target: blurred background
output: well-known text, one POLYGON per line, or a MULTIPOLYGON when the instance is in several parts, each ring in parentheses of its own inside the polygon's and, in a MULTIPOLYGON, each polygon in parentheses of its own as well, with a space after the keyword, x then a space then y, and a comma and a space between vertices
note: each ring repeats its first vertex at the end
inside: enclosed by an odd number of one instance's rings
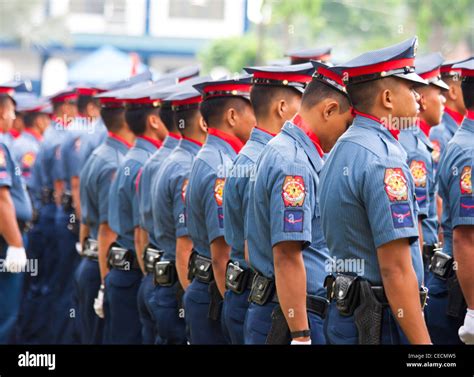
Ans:
POLYGON ((284 53, 291 49, 333 46, 332 61, 337 64, 367 49, 378 48, 418 35, 420 39, 418 54, 440 50, 447 59, 466 58, 474 53, 474 0, 178 0, 0 0, 0 83, 13 79, 30 79, 36 94, 48 95, 73 83, 99 83, 122 79, 149 69, 157 76, 174 68, 199 63, 204 72, 216 76, 240 71, 243 66, 259 64, 277 64, 285 61, 284 53))

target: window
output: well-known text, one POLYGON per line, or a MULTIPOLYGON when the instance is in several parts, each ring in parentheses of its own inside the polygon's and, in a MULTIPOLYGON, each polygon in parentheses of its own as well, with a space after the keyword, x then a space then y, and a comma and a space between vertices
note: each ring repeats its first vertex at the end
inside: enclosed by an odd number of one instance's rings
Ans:
POLYGON ((183 18, 206 19, 220 20, 224 19, 224 0, 171 0, 169 6, 169 18, 183 18))
POLYGON ((105 6, 105 0, 70 0, 69 9, 71 13, 92 14, 103 14, 105 6))

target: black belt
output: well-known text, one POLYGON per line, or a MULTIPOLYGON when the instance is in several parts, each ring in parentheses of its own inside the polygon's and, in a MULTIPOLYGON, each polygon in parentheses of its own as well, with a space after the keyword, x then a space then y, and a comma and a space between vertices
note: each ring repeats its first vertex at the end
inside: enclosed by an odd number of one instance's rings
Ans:
MULTIPOLYGON (((389 302, 386 296, 383 286, 372 286, 371 288, 375 296, 380 303, 385 306, 389 306, 389 302)), ((423 287, 422 287, 419 293, 421 305, 423 309, 425 305, 428 297, 428 292, 427 288, 423 287)))
MULTIPOLYGON (((307 311, 316 314, 324 319, 327 313, 329 305, 329 301, 325 298, 311 295, 306 295, 306 305, 307 311)), ((276 291, 273 297, 272 296, 271 302, 280 304, 278 299, 276 291)))
POLYGON ((140 267, 138 261, 134 252, 116 245, 112 245, 109 251, 108 259, 108 263, 110 267, 116 269, 125 271, 136 270, 140 270, 140 267))
POLYGON ((51 189, 47 188, 43 188, 41 191, 41 203, 44 205, 54 203, 54 191, 51 189))

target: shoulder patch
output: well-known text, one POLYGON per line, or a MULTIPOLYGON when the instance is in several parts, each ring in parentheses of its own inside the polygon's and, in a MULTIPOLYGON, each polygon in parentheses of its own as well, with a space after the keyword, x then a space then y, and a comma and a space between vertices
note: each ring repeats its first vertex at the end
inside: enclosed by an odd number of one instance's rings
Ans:
POLYGON ((385 185, 385 190, 391 202, 392 201, 403 201, 407 200, 408 196, 408 192, 407 181, 402 169, 400 168, 387 168, 385 171, 384 183, 385 185))
POLYGON ((181 198, 183 202, 185 202, 187 189, 189 181, 188 177, 183 180, 183 183, 181 189, 181 198))
POLYGON ((440 142, 437 140, 432 140, 432 144, 433 148, 432 153, 432 158, 435 163, 438 163, 440 159, 441 151, 440 142))
POLYGON ((21 162, 22 166, 27 168, 31 168, 35 161, 36 157, 35 153, 31 152, 28 152, 22 157, 21 162))
POLYGON ((414 181, 416 187, 426 187, 427 181, 427 171, 425 162, 420 160, 421 161, 413 160, 410 164, 410 170, 413 177, 414 181))
POLYGON ((299 207, 303 206, 306 194, 305 185, 304 180, 302 176, 286 176, 283 183, 282 190, 282 196, 284 203, 285 207, 299 207))
POLYGON ((218 206, 222 206, 223 202, 223 198, 225 179, 223 178, 218 178, 215 180, 214 189, 214 197, 216 202, 218 206))
POLYGON ((472 167, 470 166, 465 166, 462 171, 461 173, 460 180, 460 184, 461 194, 464 195, 472 195, 473 191, 472 190, 472 167))

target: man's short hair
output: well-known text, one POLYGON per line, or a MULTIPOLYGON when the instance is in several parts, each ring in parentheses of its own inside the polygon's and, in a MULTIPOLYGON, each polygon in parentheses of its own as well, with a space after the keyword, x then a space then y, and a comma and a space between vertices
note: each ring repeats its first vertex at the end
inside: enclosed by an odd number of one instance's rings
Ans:
POLYGON ((328 84, 314 78, 308 85, 305 90, 303 94, 302 101, 302 107, 306 109, 312 108, 320 103, 323 99, 327 98, 331 98, 335 100, 339 103, 341 113, 346 112, 350 107, 350 103, 348 97, 337 89, 333 88, 328 84))
POLYGON ((472 78, 470 78, 469 81, 462 81, 461 86, 465 107, 470 110, 474 110, 474 82, 472 78))
POLYGON ((121 108, 102 108, 100 113, 103 121, 108 131, 112 132, 116 132, 120 130, 125 122, 126 122, 125 117, 125 109, 121 108))
POLYGON ((216 97, 205 100, 201 103, 200 108, 201 114, 204 120, 207 124, 209 126, 220 124, 222 122, 224 115, 230 108, 234 108, 238 111, 244 111, 244 106, 250 106, 250 102, 242 97, 216 97))
POLYGON ((41 116, 47 116, 47 114, 46 113, 38 112, 27 112, 23 114, 23 119, 25 126, 25 128, 32 128, 34 125, 34 123, 38 117, 39 118, 41 116))
POLYGON ((144 134, 146 130, 147 120, 149 116, 154 115, 159 116, 159 108, 139 107, 141 108, 131 108, 126 110, 125 115, 126 120, 130 128, 134 134, 138 136, 144 134))
POLYGON ((257 119, 261 119, 267 117, 269 114, 272 103, 277 100, 283 99, 289 102, 292 97, 297 96, 301 97, 301 93, 293 88, 274 85, 253 85, 250 94, 250 99, 255 115, 257 119))
POLYGON ((169 131, 173 131, 175 128, 175 113, 172 109, 171 106, 164 106, 166 107, 161 107, 159 110, 159 115, 161 120, 167 129, 169 131))
POLYGON ((199 108, 193 108, 189 109, 179 110, 175 112, 175 122, 177 128, 181 133, 185 130, 187 125, 193 122, 198 115, 199 117, 199 108))
POLYGON ((101 106, 100 105, 99 99, 92 97, 94 96, 88 95, 81 95, 78 97, 77 104, 78 111, 81 115, 85 113, 87 109, 87 106, 91 103, 95 105, 97 107, 101 106))

